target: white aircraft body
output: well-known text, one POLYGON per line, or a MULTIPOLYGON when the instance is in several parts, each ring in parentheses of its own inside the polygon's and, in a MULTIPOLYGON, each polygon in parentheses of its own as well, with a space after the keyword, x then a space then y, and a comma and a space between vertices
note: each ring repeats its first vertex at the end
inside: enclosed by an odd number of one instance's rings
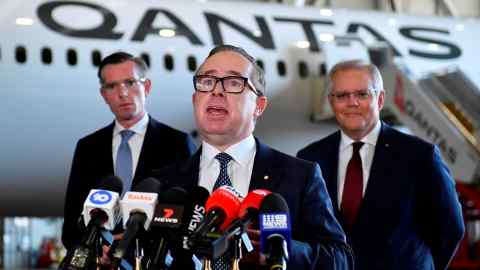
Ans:
POLYGON ((192 115, 191 95, 193 91, 192 78, 195 69, 216 44, 226 43, 241 46, 261 61, 266 72, 267 92, 270 103, 255 132, 260 139, 277 149, 294 154, 305 145, 330 133, 337 128, 333 120, 318 122, 311 121, 314 85, 336 61, 348 58, 370 58, 364 48, 382 41, 391 45, 396 56, 401 59, 413 74, 419 76, 430 71, 455 65, 460 67, 476 84, 480 86, 479 51, 480 22, 474 20, 430 17, 417 17, 367 11, 329 10, 314 8, 301 8, 274 4, 180 1, 127 0, 81 1, 32 0, 28 1, 0 1, 0 89, 3 103, 1 107, 0 151, 0 216, 62 216, 64 195, 76 142, 82 137, 110 123, 114 118, 100 95, 95 63, 110 53, 120 50, 146 57, 151 67, 149 76, 153 82, 153 91, 147 102, 148 112, 156 118, 187 133, 196 130, 192 115))

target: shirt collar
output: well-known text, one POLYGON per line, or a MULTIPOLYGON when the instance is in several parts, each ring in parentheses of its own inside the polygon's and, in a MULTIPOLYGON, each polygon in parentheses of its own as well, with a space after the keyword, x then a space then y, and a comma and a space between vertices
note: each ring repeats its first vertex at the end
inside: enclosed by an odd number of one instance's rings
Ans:
MULTIPOLYGON (((247 165, 252 156, 256 152, 255 141, 253 135, 249 135, 249 136, 237 143, 227 148, 224 152, 230 155, 236 163, 237 162, 242 167, 247 165)), ((206 165, 211 163, 215 157, 220 151, 212 145, 204 141, 203 140, 202 145, 201 163, 206 165)))
MULTIPOLYGON (((135 132, 135 134, 140 134, 138 135, 144 136, 145 135, 149 120, 149 116, 146 112, 144 115, 138 122, 128 129, 135 132)), ((125 129, 117 120, 115 120, 114 133, 113 132, 114 136, 115 136, 125 129)))
MULTIPOLYGON (((375 146, 377 142, 380 133, 381 127, 381 122, 382 121, 378 120, 374 128, 364 137, 360 140, 360 141, 370 145, 375 146)), ((340 151, 344 150, 348 147, 355 141, 352 139, 342 131, 341 130, 341 134, 340 151)))

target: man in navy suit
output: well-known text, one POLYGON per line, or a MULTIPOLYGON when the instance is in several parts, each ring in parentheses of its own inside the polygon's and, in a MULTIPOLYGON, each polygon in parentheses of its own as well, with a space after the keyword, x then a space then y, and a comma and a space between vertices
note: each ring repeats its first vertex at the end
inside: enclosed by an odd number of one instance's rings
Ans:
POLYGON ((142 59, 123 52, 117 52, 103 59, 98 70, 98 75, 101 85, 100 92, 104 100, 108 105, 115 117, 115 121, 109 125, 79 140, 75 152, 66 194, 64 214, 65 216, 62 235, 62 241, 67 249, 72 249, 81 240, 81 232, 77 224, 86 197, 91 189, 96 188, 101 181, 114 174, 118 175, 120 167, 117 158, 122 138, 121 133, 125 130, 131 130, 131 136, 128 141, 132 166, 128 172, 130 178, 128 182, 123 183, 124 188, 123 192, 128 191, 140 181, 150 174, 152 170, 186 159, 192 155, 195 150, 195 145, 188 135, 159 122, 147 114, 144 102, 151 92, 152 83, 147 77, 147 66, 142 59))
MULTIPOLYGON (((158 174, 159 179, 172 180, 176 185, 180 180, 183 186, 188 187, 199 185, 204 187, 211 192, 218 187, 224 176, 228 175, 227 185, 233 186, 243 197, 250 191, 256 189, 267 189, 278 193, 284 197, 289 207, 292 227, 292 243, 288 269, 348 269, 353 261, 350 250, 345 241, 345 236, 333 213, 332 205, 319 169, 318 165, 292 157, 270 148, 252 136, 255 124, 267 106, 267 98, 264 94, 265 88, 264 74, 253 57, 240 48, 228 45, 222 45, 213 49, 194 76, 194 85, 195 91, 192 98, 196 123, 202 139, 202 146, 192 158, 158 174), (221 160, 227 159, 223 174, 221 160)), ((250 228, 249 233, 255 245, 255 252, 246 257, 241 263, 242 269, 257 269, 260 263, 258 252, 258 229, 250 228)), ((214 261, 212 269, 219 269, 214 261)))
POLYGON ((339 131, 299 151, 298 157, 319 163, 330 195, 333 201, 336 215, 345 230, 348 242, 354 250, 356 269, 364 270, 409 269, 446 269, 464 233, 464 227, 459 200, 455 188, 455 183, 441 158, 437 147, 418 138, 397 131, 379 120, 379 113, 384 104, 384 93, 381 75, 375 66, 357 61, 347 61, 336 64, 330 72, 328 84, 330 104, 340 127, 339 131))

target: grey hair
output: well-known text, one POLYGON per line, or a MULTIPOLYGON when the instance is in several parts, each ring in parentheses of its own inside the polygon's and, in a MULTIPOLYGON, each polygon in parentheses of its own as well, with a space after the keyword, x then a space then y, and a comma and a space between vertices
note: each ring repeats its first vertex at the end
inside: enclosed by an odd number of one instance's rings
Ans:
POLYGON ((349 60, 347 61, 343 61, 338 63, 333 66, 328 75, 327 83, 327 87, 329 94, 332 90, 333 84, 333 78, 336 73, 340 71, 351 70, 366 70, 370 76, 371 90, 376 91, 374 92, 384 91, 383 84, 383 80, 380 72, 378 68, 374 64, 368 63, 362 60, 349 60))
MULTIPOLYGON (((252 64, 254 68, 250 75, 250 79, 255 87, 259 92, 262 97, 265 92, 266 87, 265 76, 263 69, 258 65, 255 58, 248 53, 242 48, 231 45, 222 44, 224 45, 219 45, 215 47, 211 50, 206 58, 203 63, 209 58, 214 55, 218 53, 228 51, 237 53, 244 57, 252 64)), ((197 76, 203 65, 204 64, 200 65, 195 74, 197 76)))

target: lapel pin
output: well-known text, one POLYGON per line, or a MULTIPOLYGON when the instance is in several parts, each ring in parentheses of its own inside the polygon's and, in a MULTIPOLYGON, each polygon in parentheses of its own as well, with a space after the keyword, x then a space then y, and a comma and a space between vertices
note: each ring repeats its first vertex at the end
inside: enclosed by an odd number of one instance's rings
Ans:
POLYGON ((265 180, 269 180, 270 179, 268 175, 266 175, 262 178, 265 180))

